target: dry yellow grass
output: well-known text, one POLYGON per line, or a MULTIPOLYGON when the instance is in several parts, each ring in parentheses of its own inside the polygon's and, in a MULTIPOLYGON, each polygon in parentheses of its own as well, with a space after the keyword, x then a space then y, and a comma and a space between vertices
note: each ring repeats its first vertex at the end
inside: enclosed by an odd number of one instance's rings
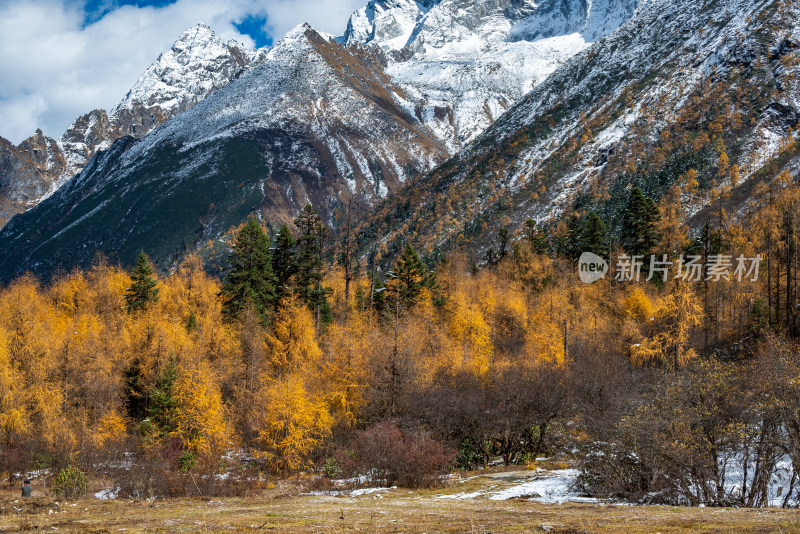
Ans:
POLYGON ((772 509, 764 510, 696 508, 684 508, 661 506, 623 506, 599 504, 541 504, 525 500, 493 501, 483 497, 471 499, 441 499, 441 495, 473 491, 498 482, 496 478, 479 476, 445 489, 412 491, 399 489, 359 496, 317 496, 299 495, 296 487, 286 482, 256 498, 193 498, 147 501, 83 499, 72 503, 46 497, 36 497, 23 501, 9 490, 0 497, 0 532, 42 532, 107 533, 172 532, 372 533, 424 532, 429 533, 514 533, 531 532, 578 533, 800 533, 800 511, 772 509))

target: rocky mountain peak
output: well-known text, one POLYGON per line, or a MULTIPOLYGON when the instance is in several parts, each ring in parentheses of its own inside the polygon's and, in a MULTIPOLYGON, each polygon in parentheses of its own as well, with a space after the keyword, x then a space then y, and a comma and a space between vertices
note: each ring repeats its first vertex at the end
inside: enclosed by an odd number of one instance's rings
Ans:
POLYGON ((402 49, 407 44, 419 22, 427 11, 440 1, 418 2, 411 0, 371 0, 366 6, 357 11, 351 16, 343 39, 346 44, 361 43, 375 43, 386 51, 402 49))
POLYGON ((174 43, 169 51, 162 53, 137 81, 125 97, 112 111, 112 116, 122 109, 133 109, 138 103, 149 106, 158 105, 163 112, 176 113, 184 110, 226 84, 245 70, 265 57, 264 51, 248 49, 243 45, 235 41, 223 42, 207 25, 200 23, 182 33, 174 43))
POLYGON ((41 130, 18 147, 14 147, 9 143, 0 143, 0 165, 5 173, 0 188, 0 226, 13 216, 46 198, 77 173, 81 171, 96 152, 109 148, 114 141, 124 136, 140 138, 168 119, 189 109, 266 58, 266 50, 250 48, 234 40, 224 42, 206 24, 198 23, 182 33, 169 50, 161 54, 142 75, 123 99, 110 113, 99 108, 77 118, 57 141, 45 137, 41 130))
POLYGON ((379 48, 388 59, 386 73, 416 101, 417 116, 455 151, 471 141, 523 96, 543 81, 562 64, 601 37, 613 31, 632 16, 641 0, 449 0, 418 2, 413 0, 373 0, 352 15, 341 41, 352 47, 357 44, 379 48))
POLYGON ((174 51, 195 47, 197 45, 204 46, 210 43, 221 41, 209 26, 202 22, 200 22, 195 25, 185 30, 176 40, 173 44, 172 49, 174 51))
POLYGON ((114 140, 126 135, 140 138, 172 116, 187 110, 267 57, 265 50, 251 49, 233 39, 225 43, 205 23, 198 23, 181 34, 169 50, 161 54, 137 81, 125 97, 107 116, 104 110, 97 110, 78 118, 60 139, 68 164, 66 179, 83 168, 96 151, 107 148, 114 140))

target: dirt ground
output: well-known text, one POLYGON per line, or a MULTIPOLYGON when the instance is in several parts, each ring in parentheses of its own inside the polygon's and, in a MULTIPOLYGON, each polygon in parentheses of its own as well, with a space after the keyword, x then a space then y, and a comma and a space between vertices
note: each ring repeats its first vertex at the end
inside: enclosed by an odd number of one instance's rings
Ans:
POLYGON ((381 490, 355 496, 347 492, 337 495, 303 495, 296 486, 284 483, 256 498, 199 498, 144 500, 102 500, 87 498, 72 502, 41 496, 23 500, 17 497, 17 490, 4 490, 0 496, 0 532, 72 532, 77 533, 204 532, 341 533, 520 533, 524 532, 589 533, 800 533, 800 510, 708 508, 684 508, 664 506, 632 506, 584 503, 543 504, 524 497, 502 501, 492 500, 480 491, 502 484, 497 478, 478 476, 459 481, 445 488, 411 491, 404 489, 381 490), (476 497, 463 496, 471 491, 476 497))

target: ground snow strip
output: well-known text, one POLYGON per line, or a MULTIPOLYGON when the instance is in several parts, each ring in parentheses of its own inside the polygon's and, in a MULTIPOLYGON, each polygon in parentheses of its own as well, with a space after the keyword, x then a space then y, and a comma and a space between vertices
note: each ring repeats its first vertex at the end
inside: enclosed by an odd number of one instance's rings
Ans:
POLYGON ((510 485, 504 485, 496 484, 482 490, 449 495, 440 495, 439 498, 446 499, 471 499, 481 497, 486 497, 491 500, 507 500, 519 498, 525 498, 544 503, 587 502, 595 503, 599 500, 580 496, 574 488, 574 482, 580 471, 573 469, 552 471, 536 471, 528 475, 517 473, 491 475, 496 479, 508 478, 510 485))

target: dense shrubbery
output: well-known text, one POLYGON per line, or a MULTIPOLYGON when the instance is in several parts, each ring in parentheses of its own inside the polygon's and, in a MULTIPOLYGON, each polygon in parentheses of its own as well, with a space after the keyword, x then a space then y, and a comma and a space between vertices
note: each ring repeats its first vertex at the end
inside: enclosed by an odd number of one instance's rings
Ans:
POLYGON ((760 343, 759 348, 751 359, 737 363, 721 363, 712 359, 700 361, 677 374, 663 374, 646 390, 647 394, 640 404, 631 407, 626 416, 613 427, 614 441, 597 444, 584 461, 581 483, 586 492, 598 496, 658 503, 729 506, 790 505, 797 502, 797 475, 800 462, 798 442, 800 423, 800 355, 793 346, 778 338, 768 337, 760 343))
POLYGON ((55 479, 54 488, 56 495, 69 499, 77 498, 82 496, 86 493, 88 480, 84 472, 83 472, 75 466, 70 465, 59 472, 55 479))

